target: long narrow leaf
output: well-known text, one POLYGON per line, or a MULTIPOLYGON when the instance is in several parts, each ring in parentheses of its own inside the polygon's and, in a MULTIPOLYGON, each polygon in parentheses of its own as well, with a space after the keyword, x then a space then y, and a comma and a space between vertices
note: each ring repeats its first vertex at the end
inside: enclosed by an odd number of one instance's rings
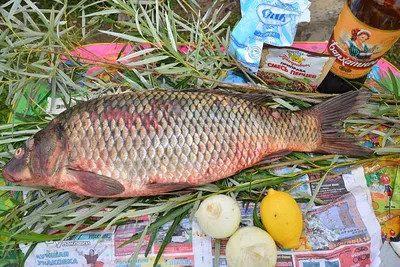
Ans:
POLYGON ((172 47, 176 52, 177 50, 177 48, 175 38, 175 34, 173 33, 170 20, 172 17, 165 13, 167 28, 169 39, 170 43, 171 42, 172 47))
POLYGON ((398 81, 398 77, 397 79, 390 68, 388 70, 391 80, 392 83, 391 83, 393 87, 393 91, 395 98, 395 99, 399 99, 399 94, 398 81))
MULTIPOLYGON (((193 203, 189 203, 191 204, 188 204, 184 207, 180 207, 170 212, 163 216, 159 216, 150 226, 148 232, 151 233, 158 229, 159 228, 173 219, 183 214, 193 207, 193 203)), ((128 240, 121 244, 121 247, 138 239, 138 234, 134 235, 128 240)))
POLYGON ((83 229, 82 231, 86 231, 90 230, 95 229, 104 223, 110 220, 127 208, 137 200, 134 198, 130 198, 132 199, 127 199, 120 202, 119 206, 114 209, 110 212, 109 212, 105 215, 99 220, 93 224, 83 229))
POLYGON ((155 267, 158 262, 160 259, 163 252, 168 244, 172 238, 172 236, 176 228, 185 216, 186 215, 188 211, 185 211, 184 213, 175 218, 174 222, 173 223, 170 227, 162 243, 156 256, 155 261, 153 265, 153 267, 155 267))
POLYGON ((145 237, 147 233, 151 221, 150 219, 145 228, 141 234, 140 238, 137 243, 136 246, 135 252, 132 256, 130 260, 130 267, 132 267, 136 266, 136 262, 140 251, 145 237))
POLYGON ((99 31, 99 32, 113 36, 126 40, 138 43, 145 43, 148 41, 146 40, 141 38, 126 34, 118 33, 110 31, 100 30, 99 31))

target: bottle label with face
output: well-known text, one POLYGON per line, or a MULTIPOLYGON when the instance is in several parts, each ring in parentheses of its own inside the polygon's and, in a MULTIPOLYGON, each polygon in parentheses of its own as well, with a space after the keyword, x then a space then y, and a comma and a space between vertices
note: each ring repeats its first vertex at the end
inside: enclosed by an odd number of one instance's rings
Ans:
POLYGON ((357 19, 351 11, 347 3, 346 3, 339 17, 331 38, 324 53, 330 55, 334 55, 336 59, 331 69, 333 73, 344 78, 351 79, 359 78, 367 74, 380 58, 400 37, 400 30, 382 30, 371 27, 357 19))

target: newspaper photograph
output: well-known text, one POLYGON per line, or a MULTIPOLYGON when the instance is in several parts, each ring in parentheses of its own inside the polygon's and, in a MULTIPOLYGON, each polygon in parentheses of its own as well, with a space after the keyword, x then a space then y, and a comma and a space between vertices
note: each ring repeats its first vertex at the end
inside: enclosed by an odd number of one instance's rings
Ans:
MULTIPOLYGON (((164 250, 162 256, 156 266, 158 267, 175 266, 186 266, 184 267, 194 266, 194 256, 192 232, 192 224, 188 218, 184 218, 177 227, 174 232, 169 243, 164 250)), ((148 215, 133 222, 118 226, 114 233, 115 259, 115 267, 130 267, 132 255, 136 252, 138 242, 137 240, 121 247, 122 244, 130 239, 133 234, 140 233, 144 230, 149 223, 150 218, 148 215)), ((139 251, 139 256, 134 266, 137 267, 142 267, 153 266, 158 252, 159 252, 161 245, 172 223, 172 221, 161 227, 158 231, 155 241, 151 247, 148 257, 144 257, 145 252, 150 240, 150 235, 145 236, 139 251)))
MULTIPOLYGON (((68 266, 72 267, 76 266, 83 267, 99 267, 114 266, 114 233, 110 232, 106 233, 105 232, 101 238, 101 232, 91 232, 89 233, 81 234, 67 239, 61 242, 59 241, 43 242, 38 244, 28 258, 24 267, 49 266, 68 266)), ((24 247, 20 248, 24 251, 24 247)), ((25 247, 26 252, 27 247, 25 247)))

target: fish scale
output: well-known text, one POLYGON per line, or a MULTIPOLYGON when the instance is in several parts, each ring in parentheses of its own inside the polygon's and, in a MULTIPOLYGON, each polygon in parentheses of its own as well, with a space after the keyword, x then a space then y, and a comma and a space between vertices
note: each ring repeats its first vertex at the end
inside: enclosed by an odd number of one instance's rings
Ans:
POLYGON ((59 115, 45 128, 26 141, 22 148, 16 150, 15 157, 7 163, 3 170, 3 175, 7 180, 20 183, 24 185, 49 186, 90 196, 111 197, 122 197, 154 195, 199 185, 223 179, 272 157, 294 151, 341 153, 352 155, 371 155, 371 150, 353 144, 354 139, 344 136, 335 125, 340 122, 349 114, 353 113, 369 99, 370 93, 364 91, 348 93, 331 99, 313 107, 295 112, 269 108, 260 104, 266 98, 259 95, 235 94, 211 90, 170 91, 158 90, 148 90, 105 96, 78 104, 59 115), (341 116, 336 116, 339 105, 341 116))
POLYGON ((151 92, 123 94, 122 96, 108 96, 101 99, 89 101, 70 112, 66 112, 59 118, 67 135, 71 137, 69 141, 70 165, 117 179, 122 183, 127 183, 141 188, 148 183, 167 182, 201 184, 209 181, 210 171, 214 176, 231 175, 239 169, 251 164, 261 157, 260 148, 264 142, 265 130, 262 126, 263 121, 257 108, 248 101, 219 95, 208 95, 192 92, 151 92), (120 118, 108 118, 115 108, 119 109, 114 115, 120 118), (234 107, 220 104, 220 102, 228 103, 234 101, 234 107), (143 114, 134 120, 130 119, 134 114, 143 114), (245 105, 240 114, 238 107, 245 105), (105 166, 109 159, 114 163, 105 166), (185 107, 174 110, 173 106, 185 107), (93 133, 97 138, 91 142, 93 133), (124 137, 120 133, 130 133, 124 137), (241 139, 242 145, 236 142, 241 139), (93 153, 88 154, 89 148, 93 153))

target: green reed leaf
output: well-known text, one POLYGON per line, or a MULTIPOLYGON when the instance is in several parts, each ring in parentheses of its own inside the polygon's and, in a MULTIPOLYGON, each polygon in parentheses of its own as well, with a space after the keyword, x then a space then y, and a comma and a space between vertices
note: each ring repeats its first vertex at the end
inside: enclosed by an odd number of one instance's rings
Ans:
POLYGON ((113 199, 109 199, 85 211, 84 214, 82 211, 79 215, 72 219, 68 221, 63 222, 55 225, 54 227, 60 226, 64 226, 67 224, 71 224, 76 223, 96 214, 97 213, 107 207, 113 202, 113 199))
MULTIPOLYGON (((152 35, 152 36, 159 47, 160 47, 163 45, 160 39, 159 34, 155 27, 154 26, 152 21, 148 15, 145 9, 141 6, 140 7, 141 11, 142 9, 142 14, 145 19, 146 23, 146 25, 150 31, 152 35)), ((158 17, 157 18, 158 20, 158 17)))
POLYGON ((254 226, 259 227, 261 229, 265 230, 265 228, 260 219, 257 212, 257 208, 259 201, 258 199, 257 202, 254 203, 253 216, 252 216, 253 218, 253 222, 254 226))
POLYGON ((151 235, 144 255, 145 255, 146 258, 150 252, 151 249, 157 237, 159 228, 157 229, 155 229, 155 231, 151 233, 151 235))
POLYGON ((147 43, 147 40, 137 37, 131 35, 125 34, 109 31, 103 30, 99 30, 99 32, 109 35, 113 36, 129 41, 137 43, 147 43))
POLYGON ((151 220, 152 219, 150 219, 145 228, 141 234, 141 235, 136 245, 135 253, 134 253, 130 259, 130 266, 133 267, 136 265, 136 262, 140 251, 145 237, 147 233, 151 220))
POLYGON ((168 245, 172 238, 172 236, 175 230, 179 224, 186 215, 188 212, 188 210, 186 210, 186 211, 177 217, 175 218, 166 235, 162 243, 156 256, 155 261, 153 265, 153 267, 156 267, 157 264, 160 259, 162 254, 166 247, 168 245))
POLYGON ((82 231, 86 231, 90 230, 95 229, 104 223, 110 220, 116 216, 118 214, 119 214, 130 206, 135 202, 138 200, 135 198, 131 198, 129 199, 123 200, 119 202, 119 205, 110 212, 106 212, 103 217, 95 223, 86 228, 82 229, 82 231))
POLYGON ((388 71, 389 75, 390 76, 393 88, 393 93, 396 100, 400 99, 399 98, 399 94, 398 77, 397 79, 393 73, 393 72, 389 67, 388 71))
POLYGON ((175 41, 176 35, 176 33, 173 33, 173 30, 171 26, 171 23, 173 23, 173 17, 166 13, 165 12, 166 21, 165 19, 166 23, 167 29, 169 40, 171 42, 172 48, 176 51, 177 51, 176 40, 175 41))
POLYGON ((159 56, 154 56, 148 57, 142 60, 133 62, 127 63, 128 66, 137 66, 147 64, 158 62, 166 59, 170 57, 169 56, 161 55, 159 56))
MULTIPOLYGON (((168 211, 168 213, 164 215, 159 215, 156 219, 150 226, 147 233, 151 233, 155 231, 165 224, 177 217, 180 216, 185 213, 191 208, 193 207, 194 203, 189 203, 183 207, 179 207, 175 209, 168 211)), ((128 240, 124 242, 119 246, 122 247, 129 243, 133 242, 139 238, 139 234, 135 234, 128 240)))

